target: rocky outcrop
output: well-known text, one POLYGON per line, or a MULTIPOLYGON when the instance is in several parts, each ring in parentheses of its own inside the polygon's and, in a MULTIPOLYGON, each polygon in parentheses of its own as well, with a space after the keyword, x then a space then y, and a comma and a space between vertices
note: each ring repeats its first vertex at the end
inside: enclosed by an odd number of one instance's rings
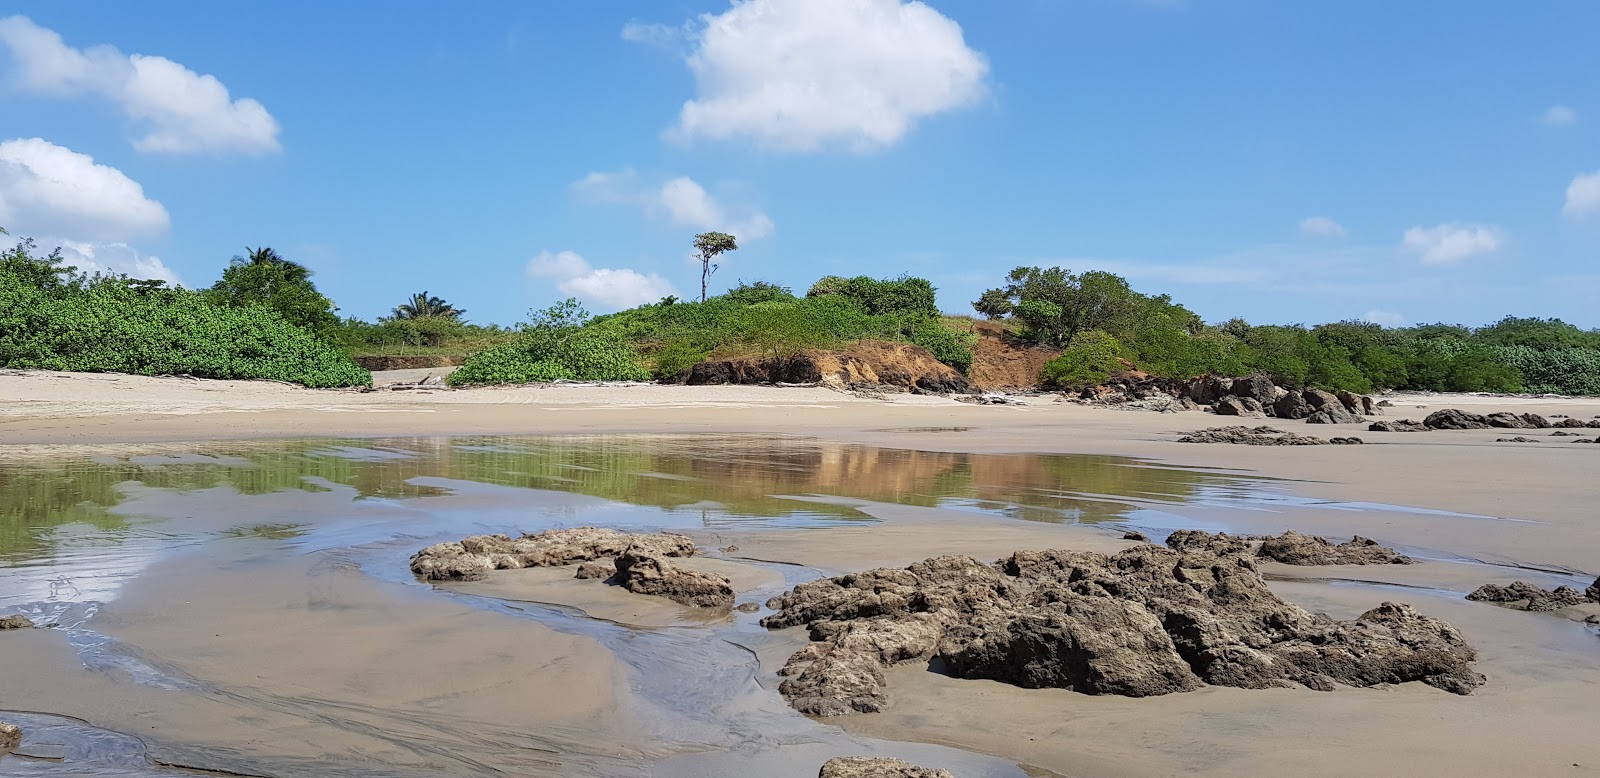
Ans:
POLYGON ((1381 413, 1380 405, 1370 397, 1347 392, 1331 393, 1317 389, 1288 389, 1275 385, 1269 376, 1262 374, 1231 378, 1210 375, 1181 380, 1136 374, 1116 376, 1102 385, 1082 389, 1074 399, 1083 404, 1173 412, 1184 410, 1210 408, 1219 415, 1236 416, 1260 415, 1293 420, 1305 419, 1324 410, 1318 418, 1322 423, 1351 423, 1350 418, 1381 413))
POLYGON ((1598 602, 1600 602, 1600 578, 1597 578, 1595 582, 1586 588, 1585 595, 1588 599, 1598 602))
POLYGON ((1305 566, 1391 564, 1412 564, 1414 560, 1367 538, 1356 536, 1350 541, 1335 545, 1321 537, 1304 535, 1291 530, 1279 536, 1263 539, 1257 553, 1259 557, 1284 564, 1305 566))
POLYGON ((1375 432, 1425 432, 1430 430, 1424 423, 1406 419, 1395 421, 1377 421, 1369 425, 1368 430, 1375 432))
POLYGON ((1228 426, 1202 429, 1180 437, 1177 442, 1192 443, 1223 443, 1245 445, 1284 446, 1324 445, 1329 444, 1359 444, 1363 442, 1358 438, 1339 438, 1325 439, 1283 431, 1267 426, 1260 426, 1252 428, 1241 426, 1228 426))
POLYGON ((1552 425, 1559 428, 1585 428, 1587 425, 1585 421, 1577 418, 1568 417, 1562 419, 1552 425))
POLYGON ((1384 603, 1351 621, 1336 621, 1279 599, 1268 588, 1246 546, 1200 533, 1183 551, 1142 544, 1112 555, 1063 550, 1021 551, 989 565, 964 556, 935 557, 904 568, 883 568, 802 584, 766 604, 776 612, 761 621, 768 629, 807 625, 812 641, 785 665, 780 692, 800 711, 821 716, 882 710, 890 702, 883 669, 900 662, 936 660, 944 671, 958 677, 991 679, 1026 687, 1066 688, 1084 693, 1146 696, 1180 692, 1211 684, 1254 689, 1297 685, 1329 691, 1337 684, 1364 686, 1417 680, 1464 695, 1484 682, 1469 666, 1476 656, 1457 630, 1406 605, 1384 603))
POLYGON ((1127 540, 1141 542, 1149 542, 1149 538, 1142 532, 1134 530, 1129 530, 1123 534, 1122 539, 1127 540))
POLYGON ((0 630, 25 629, 34 629, 36 625, 29 618, 19 615, 9 615, 0 618, 0 630))
POLYGON ((574 578, 591 580, 593 579, 604 580, 610 579, 617 571, 615 560, 607 559, 598 559, 579 563, 574 578))
POLYGON ((1519 436, 1508 438, 1497 438, 1495 442, 1526 443, 1535 443, 1539 441, 1537 439, 1519 436))
POLYGON ((17 726, 8 722, 0 721, 0 756, 21 747, 22 730, 17 726))
POLYGON ((1550 422, 1538 414, 1527 413, 1519 415, 1506 412, 1495 412, 1482 418, 1492 427, 1510 429, 1535 429, 1550 428, 1550 422))
POLYGON ((1428 429, 1437 430, 1466 430, 1491 428, 1488 418, 1482 415, 1464 412, 1457 409, 1443 409, 1434 412, 1425 417, 1423 423, 1428 429))
POLYGON ((825 763, 818 774, 818 778, 955 778, 952 774, 944 770, 919 767, 897 759, 870 757, 842 757, 832 759, 825 763))
POLYGON ((1234 378, 1226 391, 1231 396, 1243 399, 1249 399, 1262 406, 1273 404, 1283 394, 1283 390, 1276 386, 1269 376, 1260 373, 1238 378, 1234 378))
POLYGON ((1342 404, 1332 403, 1323 406, 1311 412, 1305 419, 1306 423, 1319 424, 1358 424, 1362 422, 1361 418, 1347 409, 1342 404))
POLYGON ((631 547, 648 550, 658 556, 673 557, 692 556, 695 552, 693 541, 686 536, 668 533, 646 534, 628 533, 606 528, 581 527, 551 530, 514 539, 505 534, 472 536, 457 542, 441 543, 426 547, 411 557, 410 566, 415 574, 427 580, 482 580, 493 570, 565 565, 619 555, 631 547))
POLYGON ((659 552, 647 546, 634 546, 627 549, 615 559, 615 583, 634 593, 665 597, 681 604, 696 607, 713 607, 732 608, 734 601, 734 594, 729 579, 725 577, 682 568, 667 562, 659 552))
POLYGON ((1239 416, 1262 416, 1262 406, 1252 399, 1229 396, 1221 399, 1212 407, 1216 415, 1239 416))
MULTIPOLYGON (((1549 590, 1517 580, 1508 586, 1485 584, 1466 596, 1468 600, 1492 603, 1521 610, 1540 612, 1557 610, 1600 598, 1580 592, 1568 586, 1559 586, 1554 590, 1549 590)), ((1594 591, 1596 587, 1590 587, 1590 592, 1594 591)))
POLYGON ((1290 390, 1283 396, 1275 401, 1272 407, 1277 418, 1294 420, 1303 419, 1309 416, 1314 410, 1306 400, 1304 394, 1297 390, 1290 390))
POLYGON ((706 361, 692 367, 684 380, 690 385, 741 384, 817 383, 838 388, 874 387, 922 393, 955 393, 972 391, 970 384, 960 372, 940 362, 925 348, 911 344, 882 341, 862 341, 840 350, 807 350, 788 357, 744 357, 706 361))

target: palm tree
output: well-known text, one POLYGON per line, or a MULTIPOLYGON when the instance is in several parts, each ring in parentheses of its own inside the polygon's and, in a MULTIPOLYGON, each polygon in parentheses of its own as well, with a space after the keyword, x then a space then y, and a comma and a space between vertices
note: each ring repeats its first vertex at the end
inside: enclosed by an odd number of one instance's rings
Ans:
POLYGON ((457 309, 441 298, 429 295, 426 290, 413 295, 403 304, 394 308, 393 317, 397 319, 447 318, 458 320, 465 314, 464 310, 457 309))

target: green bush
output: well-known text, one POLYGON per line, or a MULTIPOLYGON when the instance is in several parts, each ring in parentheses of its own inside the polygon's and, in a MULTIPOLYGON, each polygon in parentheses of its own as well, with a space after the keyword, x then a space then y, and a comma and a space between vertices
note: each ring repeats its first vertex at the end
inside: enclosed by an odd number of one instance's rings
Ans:
POLYGON ((659 381, 673 381, 683 378, 693 367, 706 359, 709 355, 709 350, 701 347, 688 340, 669 342, 653 354, 654 369, 650 372, 659 381))
POLYGON ((916 317, 906 323, 904 330, 909 341, 926 349, 939 361, 959 371, 964 375, 970 374, 974 356, 972 349, 978 340, 976 334, 955 329, 940 319, 916 317))
POLYGON ((1123 345, 1114 337, 1101 331, 1095 330, 1080 333, 1075 337, 1072 345, 1059 356, 1045 364, 1040 379, 1045 386, 1060 388, 1077 388, 1103 383, 1113 374, 1125 368, 1118 358, 1123 351, 1123 345))
POLYGON ((447 382, 454 386, 485 384, 506 384, 547 382, 561 379, 591 381, 646 381, 651 375, 639 365, 639 355, 633 346, 607 331, 585 327, 534 327, 514 342, 493 347, 469 356, 460 368, 448 377, 447 382))
POLYGON ((235 307, 212 305, 201 293, 180 289, 168 289, 117 278, 89 280, 45 290, 19 274, 0 272, 0 364, 13 368, 92 372, 118 372, 147 375, 180 374, 219 379, 273 379, 315 388, 371 385, 371 375, 339 350, 302 329, 285 321, 276 311, 260 306, 235 307))
POLYGON ((856 301, 868 315, 907 314, 936 317, 940 314, 936 301, 936 290, 928 280, 910 276, 880 280, 862 276, 846 279, 834 275, 819 280, 807 293, 808 298, 837 296, 856 301))
POLYGON ((1560 348, 1540 350, 1526 346, 1504 346, 1487 349, 1495 362, 1518 372, 1526 391, 1538 393, 1556 393, 1572 395, 1600 395, 1600 348, 1560 348))

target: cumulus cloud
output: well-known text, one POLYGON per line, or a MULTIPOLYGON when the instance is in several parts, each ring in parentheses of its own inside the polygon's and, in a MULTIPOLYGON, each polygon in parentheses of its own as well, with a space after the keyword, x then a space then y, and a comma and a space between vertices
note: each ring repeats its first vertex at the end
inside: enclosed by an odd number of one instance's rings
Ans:
POLYGON ((1600 169, 1594 172, 1576 175, 1566 190, 1566 197, 1563 212, 1569 218, 1579 219, 1600 214, 1600 169))
POLYGON ((169 216, 162 204, 146 197, 140 185, 115 168, 95 163, 93 158, 38 138, 0 141, 0 223, 15 234, 68 235, 87 241, 117 241, 164 232, 169 227, 169 216))
MULTIPOLYGON (((723 13, 701 15, 698 26, 690 30, 687 62, 697 82, 697 96, 683 105, 678 122, 667 134, 680 140, 745 138, 770 151, 807 152, 837 146, 865 152, 895 144, 922 118, 976 104, 984 94, 989 65, 981 54, 967 46, 960 25, 922 2, 898 0, 741 0, 723 13)), ((660 43, 670 29, 633 23, 624 29, 624 38, 660 43)))
POLYGON ((1504 241, 1503 231, 1493 225, 1450 223, 1429 227, 1414 227, 1404 231, 1402 243, 1405 248, 1419 255, 1422 263, 1426 265, 1446 265, 1458 263, 1470 257, 1493 252, 1499 249, 1504 241))
POLYGON ((614 310, 632 307, 656 301, 663 297, 675 294, 675 288, 658 274, 643 274, 629 268, 594 268, 580 255, 573 251, 550 252, 545 250, 528 262, 526 272, 531 277, 553 280, 560 293, 579 298, 584 302, 614 310))
POLYGON ((1562 105, 1557 105, 1546 109, 1542 115, 1542 120, 1545 125, 1553 127, 1564 127, 1576 124, 1578 120, 1578 115, 1576 110, 1568 106, 1562 105))
POLYGON ((1313 237, 1332 238, 1341 238, 1347 236, 1347 231, 1345 227, 1333 219, 1321 215, 1304 219, 1299 224, 1299 229, 1302 234, 1313 237))
POLYGON ((214 76, 198 74, 164 57, 122 53, 111 45, 79 49, 67 45, 60 35, 20 15, 0 19, 0 43, 9 49, 14 63, 13 86, 24 91, 60 97, 97 96, 117 104, 129 118, 148 129, 132 143, 138 150, 153 153, 235 152, 257 154, 279 151, 278 124, 261 103, 249 98, 233 99, 224 85, 214 76))
POLYGON ((1405 325, 1405 319, 1401 314, 1377 309, 1373 309, 1368 311, 1363 317, 1364 321, 1380 325, 1386 327, 1399 327, 1405 325))
POLYGON ((765 213, 752 207, 729 208, 725 206, 696 181, 688 177, 676 177, 659 184, 647 182, 634 170, 626 169, 618 173, 593 172, 572 184, 573 191, 581 199, 592 202, 641 206, 652 215, 666 218, 675 225, 691 227, 698 230, 712 230, 728 232, 742 241, 753 241, 772 235, 775 225, 765 213))

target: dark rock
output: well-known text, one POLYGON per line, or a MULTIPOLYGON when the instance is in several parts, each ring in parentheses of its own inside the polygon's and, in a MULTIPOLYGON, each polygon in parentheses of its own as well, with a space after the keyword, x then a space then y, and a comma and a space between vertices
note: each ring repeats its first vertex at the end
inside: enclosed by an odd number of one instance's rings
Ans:
POLYGON ((1381 408, 1394 407, 1394 403, 1389 400, 1385 399, 1378 402, 1377 406, 1381 408))
POLYGON ((1497 438, 1495 442, 1528 443, 1534 443, 1539 442, 1535 439, 1521 436, 1517 436, 1509 438, 1497 438))
POLYGON ((1320 537, 1304 535, 1291 530, 1279 536, 1264 539, 1257 553, 1259 557, 1284 564, 1304 566, 1337 565, 1412 564, 1414 560, 1367 538, 1356 536, 1350 541, 1336 545, 1320 537))
POLYGON ((1533 413, 1525 413, 1518 416, 1522 421, 1528 425, 1528 428, 1539 429, 1546 429, 1550 428, 1554 425, 1544 417, 1533 413))
POLYGON ((1318 424, 1358 424, 1363 420, 1358 416, 1337 404, 1327 404, 1313 412, 1305 418, 1307 423, 1318 424))
POLYGON ((1144 542, 1149 542, 1149 538, 1142 532, 1130 530, 1124 533, 1123 538, 1125 540, 1144 542))
POLYGON ((1306 388, 1302 392, 1307 403, 1313 410, 1321 410, 1327 408, 1339 408, 1348 410, 1335 394, 1316 388, 1306 388))
POLYGON ((1252 415, 1241 398, 1229 396, 1221 399, 1214 405, 1214 411, 1217 415, 1234 416, 1243 416, 1252 415))
POLYGON ((1291 433, 1265 426, 1251 428, 1240 426, 1229 426, 1202 429, 1179 438, 1177 442, 1194 443, 1222 443, 1248 445, 1292 446, 1309 445, 1321 445, 1328 442, 1319 438, 1291 433))
POLYGON ((22 730, 17 726, 8 722, 0 721, 0 755, 4 755, 21 746, 22 730))
POLYGON ((29 618, 19 615, 9 615, 0 618, 0 630, 25 629, 34 629, 36 625, 29 618))
POLYGON ((1313 410, 1307 402, 1302 392, 1296 390, 1292 390, 1274 402, 1272 407, 1276 417, 1283 419, 1302 419, 1308 417, 1313 410))
POLYGON ((1429 428, 1423 423, 1405 419, 1396 421, 1377 421, 1368 426, 1369 431, 1378 432, 1426 432, 1429 428))
POLYGON ((1600 428, 1600 419, 1595 419, 1587 422, 1586 427, 1589 428, 1600 428))
POLYGON ((1569 417, 1567 417, 1553 425, 1560 428, 1582 428, 1587 425, 1583 420, 1569 417))
POLYGON ((655 549, 649 546, 631 546, 616 558, 615 582, 633 593, 666 597, 681 604, 697 607, 717 607, 728 608, 733 605, 734 595, 729 579, 725 577, 682 568, 670 563, 655 549))
POLYGON ((936 557, 904 568, 883 568, 802 584, 767 603, 776 612, 761 621, 768 629, 807 625, 812 641, 785 664, 780 692, 800 711, 819 716, 882 710, 888 703, 884 669, 900 662, 939 660, 944 671, 960 677, 987 678, 1030 687, 1069 688, 1092 694, 1153 695, 1184 691, 1206 683, 1256 689, 1297 684, 1325 691, 1337 684, 1368 686, 1418 680, 1458 694, 1468 694, 1484 680, 1469 667, 1476 655, 1458 631, 1405 605, 1384 603, 1352 621, 1340 622, 1279 599, 1269 590, 1244 542, 1224 536, 1177 533, 1167 541, 1184 552, 1145 543, 1110 556, 1069 550, 1021 551, 989 565, 961 556, 936 557))
POLYGON ((1568 432, 1561 430, 1557 430, 1549 434, 1549 437, 1578 437, 1579 433, 1568 432))
POLYGON ((1204 552, 1220 556, 1246 554, 1250 549, 1250 538, 1232 536, 1224 532, 1213 534, 1198 530, 1179 529, 1171 533, 1165 541, 1165 545, 1173 550, 1186 553, 1195 552, 1204 552))
POLYGON ((736 545, 731 545, 719 548, 719 551, 723 553, 733 553, 739 551, 739 547, 736 545))
POLYGON ((1597 578, 1595 582, 1586 588, 1585 593, 1586 598, 1593 601, 1600 602, 1600 578, 1597 578))
POLYGON ((734 609, 735 610, 746 613, 752 613, 760 611, 760 604, 756 602, 745 602, 737 605, 734 609))
POLYGON ((1489 414, 1484 418, 1491 427, 1510 429, 1527 429, 1533 427, 1530 423, 1518 415, 1507 412, 1498 412, 1489 414))
POLYGON ((1487 429, 1492 426, 1487 417, 1481 415, 1468 413, 1455 409, 1443 409, 1427 415, 1423 422, 1427 428, 1437 430, 1458 430, 1487 429))
POLYGON ((1212 405, 1231 391, 1232 381, 1214 376, 1202 376, 1191 381, 1185 389, 1186 395, 1195 402, 1202 405, 1212 405))
POLYGON ((1334 445, 1361 445, 1365 443, 1361 438, 1353 437, 1331 437, 1327 442, 1334 445))
POLYGON ((578 566, 575 577, 579 579, 608 579, 616 573, 616 568, 614 560, 593 560, 582 563, 578 566))
POLYGON ((870 757, 842 757, 832 759, 825 763, 818 774, 818 778, 955 778, 952 774, 944 770, 918 767, 897 759, 870 757))
POLYGON ((504 534, 471 536, 460 541, 435 544, 423 549, 411 557, 410 566, 415 574, 427 580, 482 580, 493 570, 565 565, 618 555, 630 547, 645 548, 665 557, 693 556, 695 550, 693 542, 688 536, 667 533, 645 534, 623 532, 608 528, 581 527, 551 530, 514 539, 504 534))
POLYGON ((1585 595, 1568 586, 1559 586, 1554 590, 1547 590, 1519 580, 1507 586, 1485 584, 1467 596, 1468 600, 1493 603, 1528 611, 1551 611, 1583 603, 1586 599, 1585 595))
POLYGON ((1335 394, 1343 406, 1353 414, 1362 415, 1376 415, 1377 409, 1370 397, 1349 392, 1341 389, 1335 394))
POLYGON ((1233 379, 1228 391, 1229 395, 1244 399, 1250 399, 1263 406, 1273 403, 1278 393, 1278 388, 1268 375, 1256 373, 1245 377, 1233 379))

